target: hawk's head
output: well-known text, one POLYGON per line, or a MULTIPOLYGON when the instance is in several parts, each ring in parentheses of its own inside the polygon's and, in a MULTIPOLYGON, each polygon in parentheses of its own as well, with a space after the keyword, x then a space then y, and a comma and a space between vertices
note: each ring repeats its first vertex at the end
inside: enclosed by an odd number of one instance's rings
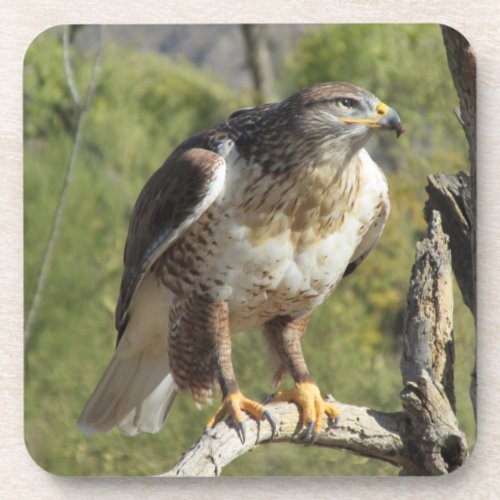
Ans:
POLYGON ((339 134, 364 133, 374 129, 382 129, 395 130, 398 137, 405 131, 397 113, 371 93, 364 89, 347 83, 321 83, 301 90, 287 99, 303 108, 303 117, 310 120, 314 120, 336 130, 339 134))
POLYGON ((294 117, 295 124, 299 133, 322 149, 321 145, 326 146, 331 153, 347 158, 362 148, 377 129, 394 130, 399 138, 404 131, 400 118, 396 112, 368 91, 353 85, 345 83, 320 83, 304 89, 291 96, 278 106, 287 109, 287 114, 294 117))

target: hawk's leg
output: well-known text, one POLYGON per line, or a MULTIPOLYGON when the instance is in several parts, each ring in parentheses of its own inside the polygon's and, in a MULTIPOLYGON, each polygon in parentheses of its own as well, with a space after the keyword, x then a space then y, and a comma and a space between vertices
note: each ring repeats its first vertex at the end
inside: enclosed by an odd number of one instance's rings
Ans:
POLYGON ((246 436, 244 418, 243 410, 258 420, 268 419, 272 429, 272 435, 275 431, 275 424, 274 420, 262 404, 247 398, 243 396, 237 383, 234 373, 231 355, 231 344, 229 328, 229 317, 227 303, 218 303, 216 312, 217 318, 215 332, 215 343, 214 362, 223 396, 222 403, 214 415, 207 423, 207 429, 211 428, 215 425, 226 415, 230 415, 233 419, 240 432, 244 444, 246 436))
POLYGON ((338 410, 333 406, 323 400, 318 387, 312 378, 308 370, 303 356, 300 342, 309 321, 309 316, 293 320, 287 316, 282 316, 265 323, 264 332, 274 356, 280 364, 275 379, 279 380, 285 372, 290 373, 296 383, 292 389, 277 392, 272 401, 288 401, 297 403, 301 410, 302 425, 306 427, 305 440, 314 440, 322 428, 325 413, 334 421, 338 415, 338 410))

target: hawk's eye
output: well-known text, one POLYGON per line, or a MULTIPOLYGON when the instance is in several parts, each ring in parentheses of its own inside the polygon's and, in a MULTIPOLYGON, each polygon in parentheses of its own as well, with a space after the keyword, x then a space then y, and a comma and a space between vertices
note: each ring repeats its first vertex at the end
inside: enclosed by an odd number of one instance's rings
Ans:
POLYGON ((354 101, 353 99, 345 98, 339 98, 341 99, 337 99, 336 102, 337 106, 342 109, 345 110, 351 109, 354 105, 354 101))

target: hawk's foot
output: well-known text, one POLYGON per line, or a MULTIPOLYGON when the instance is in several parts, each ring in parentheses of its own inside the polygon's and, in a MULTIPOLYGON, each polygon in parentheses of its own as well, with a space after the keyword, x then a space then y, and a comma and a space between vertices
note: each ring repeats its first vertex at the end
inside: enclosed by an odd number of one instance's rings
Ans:
POLYGON ((271 438, 275 435, 276 424, 274 419, 262 404, 244 397, 240 391, 230 393, 225 397, 221 405, 211 419, 207 422, 206 429, 212 429, 226 414, 232 417, 239 432, 242 443, 245 443, 246 435, 245 417, 243 411, 245 411, 257 420, 262 420, 267 419, 270 424, 272 432, 271 438))
POLYGON ((323 427, 323 414, 326 413, 334 422, 340 412, 332 405, 324 401, 316 384, 311 382, 297 382, 292 389, 277 392, 272 399, 273 402, 285 401, 297 403, 301 410, 301 416, 302 426, 307 427, 304 436, 304 440, 314 442, 317 436, 323 427))

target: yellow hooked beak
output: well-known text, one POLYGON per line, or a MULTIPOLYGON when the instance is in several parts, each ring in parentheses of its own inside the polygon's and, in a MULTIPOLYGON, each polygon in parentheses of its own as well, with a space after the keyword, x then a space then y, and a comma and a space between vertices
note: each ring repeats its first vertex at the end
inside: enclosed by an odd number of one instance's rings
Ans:
POLYGON ((398 138, 405 130, 397 113, 391 108, 381 101, 378 101, 376 108, 376 118, 357 118, 341 117, 338 119, 345 123, 363 124, 371 128, 379 128, 391 130, 395 130, 398 138))

